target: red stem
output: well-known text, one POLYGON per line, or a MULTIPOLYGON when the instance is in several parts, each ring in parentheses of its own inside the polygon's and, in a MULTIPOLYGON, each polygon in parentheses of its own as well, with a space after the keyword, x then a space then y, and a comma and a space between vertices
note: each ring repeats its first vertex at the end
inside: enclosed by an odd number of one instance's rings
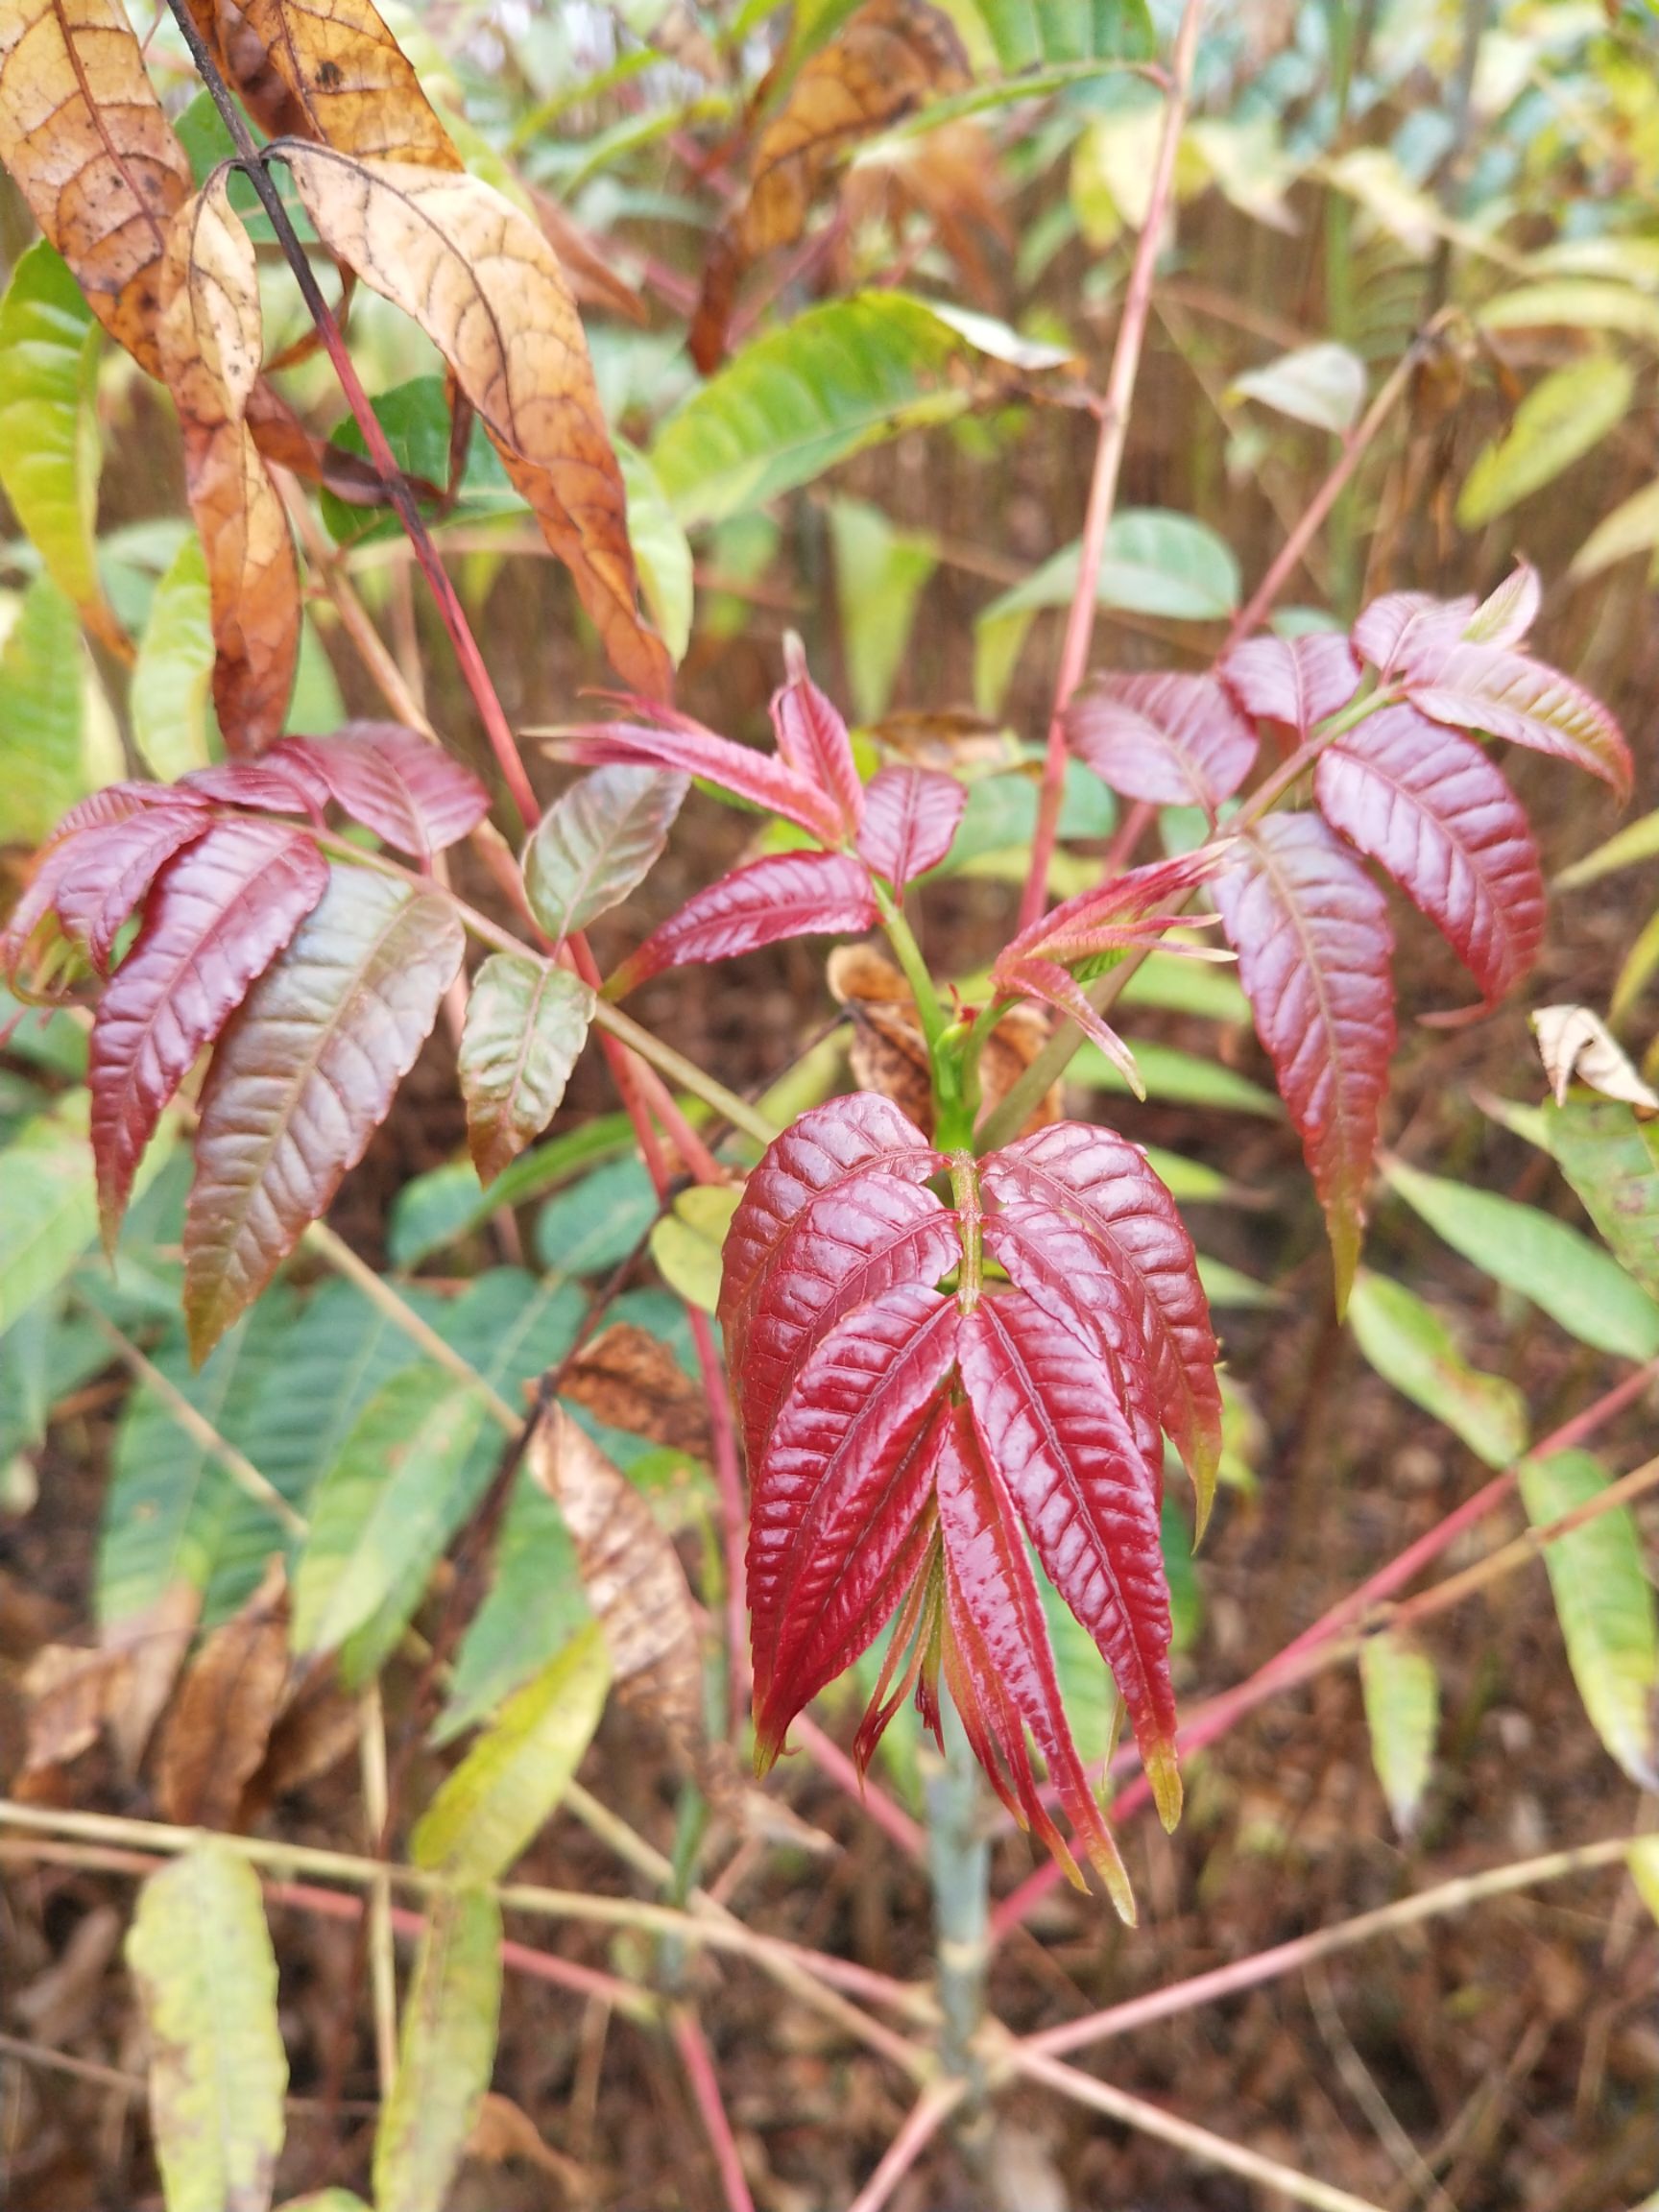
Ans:
POLYGON ((718 2165, 728 2212, 756 2212, 721 2093, 713 2062, 694 2009, 685 2005, 675 2007, 672 2016, 672 2034, 718 2165))

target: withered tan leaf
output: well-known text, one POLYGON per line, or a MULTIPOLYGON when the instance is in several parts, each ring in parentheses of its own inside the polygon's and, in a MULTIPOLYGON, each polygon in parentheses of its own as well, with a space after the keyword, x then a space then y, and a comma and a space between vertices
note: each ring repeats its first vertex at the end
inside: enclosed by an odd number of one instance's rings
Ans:
POLYGON ((560 1395, 583 1407, 603 1424, 648 1438, 658 1444, 706 1459, 710 1450, 708 1414, 703 1393, 661 1340, 633 1323, 617 1322, 597 1335, 572 1358, 564 1371, 560 1395))
POLYGON ((7 0, 0 8, 0 159, 24 194, 43 232, 69 265, 102 323, 151 374, 161 374, 156 337, 159 272, 171 220, 193 189, 189 164, 147 76, 139 46, 118 0, 7 0))
POLYGON ((961 88, 971 81, 966 55, 950 16, 925 0, 870 0, 798 73, 779 111, 763 126, 754 148, 749 193, 740 211, 721 232, 711 252, 688 344, 693 358, 707 373, 721 358, 736 284, 750 260, 799 238, 811 204, 830 171, 858 140, 896 123, 935 93, 961 88))
POLYGON ((445 356, 554 551, 565 562, 616 671, 637 690, 664 697, 670 685, 669 656, 639 612, 622 476, 605 423, 582 326, 555 252, 528 216, 478 180, 409 164, 352 159, 324 148, 287 144, 283 150, 311 220, 329 251, 417 322, 445 356))
POLYGON ((227 179, 221 174, 192 199, 174 223, 161 271, 160 363, 175 400, 183 438, 188 495, 206 559, 215 646, 214 700, 228 746, 232 753, 258 753, 281 735, 298 660, 302 613, 298 568, 285 510, 246 420, 260 375, 262 325, 254 248, 229 203, 227 179))
POLYGON ((201 1608, 201 1592, 186 1581, 172 1584, 149 1608, 105 1626, 101 1636, 102 1648, 126 1658, 126 1671, 108 1715, 108 1732, 123 1769, 130 1779, 137 1773, 154 1729, 168 1700, 195 1630, 201 1608))
POLYGON ((510 2098, 493 2091, 485 2094, 474 2121, 467 2153, 469 2158, 494 2166, 521 2160, 555 2177, 565 2195, 573 2200, 587 2192, 585 2170, 548 2146, 529 2114, 510 2098))
POLYGON ((1659 1097, 1644 1080, 1600 1018, 1587 1006, 1566 1003, 1538 1008, 1529 1018, 1546 1072, 1557 1103, 1564 1105, 1570 1086, 1576 1080, 1607 1096, 1626 1102, 1645 1114, 1659 1112, 1659 1097))
POLYGON ((259 1588, 241 1610, 207 1638, 188 1670, 162 1729, 157 1753, 156 1792, 162 1817, 184 1824, 227 1828, 234 1821, 247 1784, 262 1763, 281 1700, 288 1671, 286 1578, 280 1558, 273 1558, 259 1588))
POLYGON ((361 1740, 361 1718, 357 1700, 339 1687, 330 1671, 318 1665, 296 1690, 291 1681, 287 1699, 270 1734, 264 1758, 247 1784, 234 1825, 243 1830, 252 1827, 276 1799, 321 1776, 356 1749, 361 1740))
POLYGON ((109 1712, 122 1694, 132 1663, 131 1651, 55 1644, 41 1647, 23 1674, 22 1687, 28 1705, 26 1746, 22 1773, 26 1778, 67 1767, 98 1740, 109 1712))

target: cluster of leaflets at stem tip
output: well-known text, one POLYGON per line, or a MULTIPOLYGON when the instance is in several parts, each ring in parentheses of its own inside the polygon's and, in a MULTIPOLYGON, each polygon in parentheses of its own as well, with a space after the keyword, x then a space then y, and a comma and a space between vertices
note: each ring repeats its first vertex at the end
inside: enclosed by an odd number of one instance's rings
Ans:
POLYGON ((1180 1449, 1206 1512, 1221 1443, 1215 1348, 1191 1246, 1172 1201, 1139 1148, 1106 1129, 1055 1122, 981 1160, 939 1153, 888 1098, 862 1092, 811 1110, 774 1142, 750 1177, 726 1242, 720 1312, 752 1474, 749 1564, 758 1765, 777 1758, 792 1718, 895 1622, 890 1649, 856 1744, 862 1762, 906 1694, 937 1733, 943 1683, 998 1793, 1080 1883, 1076 1860, 1038 1790, 1033 1744, 1075 1838, 1126 1917, 1134 1909, 1122 1864, 1067 1725, 1031 1555, 1097 1645, 1122 1698, 1163 1818, 1179 1815, 1168 1595, 1159 1539, 1164 1435, 1180 1449))
POLYGON ((172 784, 118 782, 83 801, 57 826, 0 939, 0 972, 30 994, 90 972, 100 979, 90 1044, 91 1135, 105 1238, 112 1244, 144 1150, 200 1054, 212 1053, 197 1102, 194 1178, 184 1227, 186 1324, 199 1359, 264 1286, 360 1156, 434 1024, 442 998, 461 969, 465 939, 452 901, 409 872, 329 856, 320 840, 331 805, 414 862, 423 862, 477 827, 489 797, 472 773, 411 730, 361 722, 326 737, 284 737, 258 758, 197 770, 172 784))
POLYGON ((1530 972, 1542 942, 1545 886, 1525 810, 1479 738, 1503 740, 1565 759, 1628 794, 1630 755, 1613 715, 1582 686, 1522 649, 1539 608, 1538 577, 1525 563, 1483 603, 1396 591, 1370 603, 1348 635, 1255 637, 1229 652, 1214 675, 1098 676, 1078 692, 1066 720, 1070 748, 1122 796, 1148 803, 1196 805, 1232 835, 1214 878, 1213 900, 1328 1218, 1340 1307, 1353 1281, 1396 1027, 1387 902, 1361 862, 1374 861, 1439 929, 1483 993, 1479 1006, 1430 1019, 1456 1022, 1490 1008, 1530 972), (1263 724, 1286 757, 1311 769, 1311 805, 1264 811, 1246 800, 1228 812, 1255 765, 1263 724))

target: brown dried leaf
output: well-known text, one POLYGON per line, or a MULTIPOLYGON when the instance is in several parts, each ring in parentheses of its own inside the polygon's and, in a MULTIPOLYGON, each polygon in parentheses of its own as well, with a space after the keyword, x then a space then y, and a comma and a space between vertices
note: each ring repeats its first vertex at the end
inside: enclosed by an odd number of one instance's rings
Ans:
POLYGON ((289 1699, 270 1734, 264 1758, 246 1787, 235 1823, 239 1829, 252 1828, 276 1800, 327 1772, 357 1746, 362 1733, 358 1702, 340 1688, 328 1672, 318 1667, 289 1699))
MULTIPOLYGON (((850 1062, 857 1086, 887 1095, 925 1133, 932 1128, 932 1101, 928 1056, 912 998, 900 971, 871 947, 848 945, 830 952, 826 974, 831 995, 846 1008, 854 1022, 850 1062)), ((1007 1094, 1048 1039, 1047 1019, 1037 1008, 1016 1004, 1007 1011, 985 1045, 980 1066, 983 1105, 988 1112, 1007 1094)), ((1061 1086, 1052 1086, 1024 1126, 1023 1134, 1049 1125, 1061 1118, 1061 1086)))
POLYGON ((645 1714, 662 1729, 673 1748, 695 1774, 706 1769, 709 1749, 704 1716, 702 1650, 697 1610, 673 1544, 656 1523, 642 1496, 557 1403, 542 1415, 532 1435, 526 1457, 533 1478, 560 1506, 574 1544, 584 1586, 610 1650, 613 1683, 623 1702, 645 1714))
POLYGON ((301 608, 298 569, 285 511, 245 418, 260 373, 262 325, 253 246, 229 204, 227 179, 221 174, 191 201, 174 224, 160 276, 161 316, 158 334, 162 368, 175 399, 183 437, 188 495, 206 558, 216 655, 212 688, 220 723, 231 753, 258 753, 281 735, 298 660, 301 608))
POLYGON ((1556 1104, 1565 1104, 1569 1088, 1575 1080, 1610 1097, 1626 1102, 1645 1115, 1659 1112, 1659 1095, 1647 1084, 1599 1016, 1591 1009, 1575 1003, 1540 1007, 1529 1018, 1556 1104))
POLYGON ((124 1688, 132 1663, 131 1651, 49 1644, 37 1652, 23 1674, 22 1687, 29 1705, 23 1777, 41 1775, 69 1766, 98 1739, 106 1719, 124 1688))
POLYGON ((274 1557, 259 1587, 241 1611, 209 1636, 190 1667, 163 1728, 158 1750, 156 1795, 163 1818, 183 1824, 226 1828, 234 1820, 247 1784, 263 1761, 287 1677, 287 1586, 281 1559, 274 1557))
POLYGON ((870 0, 799 72, 781 109, 762 129, 754 150, 749 195, 739 214, 722 230, 711 252, 688 343, 692 358, 707 374, 721 359, 735 288, 744 268, 759 254, 799 238, 813 200, 831 168, 858 140, 898 122, 934 93, 965 87, 970 76, 966 56, 950 17, 923 0, 870 0))
POLYGON ((201 1613, 201 1591, 187 1583, 180 1581, 141 1612, 106 1626, 100 1639, 103 1649, 126 1657, 126 1674, 107 1715, 110 1738, 123 1770, 130 1779, 136 1775, 155 1727, 171 1695, 201 1613))
POLYGON ((494 2091, 485 2093, 467 2148, 468 2157, 495 2166, 521 2159, 557 2179, 567 2196, 574 2198, 585 2192, 586 2176, 582 2167, 548 2147, 528 2113, 511 2099, 494 2091))
POLYGON ((1008 244, 1013 231, 998 196, 998 167, 982 128, 967 120, 892 141, 881 156, 859 164, 847 178, 841 202, 848 228, 854 233, 878 219, 896 228, 910 209, 930 218, 941 242, 961 272, 969 291, 985 308, 995 310, 999 292, 981 247, 980 233, 1008 244))
POLYGON ((951 771, 981 763, 1006 768, 1017 764, 1017 750, 998 724, 968 709, 896 709, 869 727, 869 734, 902 762, 951 771))
POLYGON ((603 1424, 648 1438, 658 1444, 707 1460, 711 1448, 704 1395, 663 1342, 633 1323, 617 1322, 593 1338, 565 1367, 560 1395, 582 1406, 603 1424))
POLYGON ((76 1923, 60 1954, 36 1979, 11 1996, 10 2008, 36 2042, 57 2049, 94 2024, 102 2002, 106 2000, 105 1976, 120 1945, 126 1916, 112 1906, 103 1905, 92 1908, 76 1923))
POLYGON ((574 220, 564 206, 549 194, 530 183, 524 187, 538 222, 556 253, 576 300, 588 305, 607 306, 630 321, 644 326, 649 321, 649 312, 637 287, 620 276, 607 253, 614 251, 608 239, 603 244, 574 220))
POLYGON ((156 340, 159 273, 170 223, 192 192, 191 169, 145 72, 142 54, 118 0, 8 0, 0 10, 0 158, 27 200, 42 231, 67 262, 104 326, 153 376, 162 374, 156 340))
POLYGON ((566 565, 615 669, 634 689, 666 697, 672 677, 666 650, 639 613, 622 476, 604 419, 580 321, 555 252, 529 218, 478 180, 409 164, 350 159, 323 148, 292 146, 284 151, 308 213, 328 250, 418 323, 444 354, 551 546, 566 565))

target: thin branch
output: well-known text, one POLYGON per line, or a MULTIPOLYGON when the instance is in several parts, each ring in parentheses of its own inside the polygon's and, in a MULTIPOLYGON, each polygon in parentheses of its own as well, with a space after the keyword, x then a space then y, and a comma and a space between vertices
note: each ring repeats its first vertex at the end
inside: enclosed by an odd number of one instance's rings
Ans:
POLYGON ((869 2180, 849 2207, 847 2212, 881 2212, 897 2187, 945 2122, 961 2104, 967 2093, 965 2083, 957 2080, 932 2084, 919 2098, 869 2180))
POLYGON ((729 2212, 754 2212, 754 2203, 722 2098, 715 2067, 694 2008, 681 2003, 671 2012, 671 2032, 694 2099, 714 2153, 729 2212))
MULTIPOLYGON (((383 1871, 370 1888, 367 1926, 378 2083, 382 2101, 390 2101, 399 2066, 391 1885, 383 1871)), ((384 1854, 389 1817, 388 1764, 384 1714, 378 1678, 374 1678, 358 1696, 359 1731, 364 1819, 377 1858, 384 1854)))

